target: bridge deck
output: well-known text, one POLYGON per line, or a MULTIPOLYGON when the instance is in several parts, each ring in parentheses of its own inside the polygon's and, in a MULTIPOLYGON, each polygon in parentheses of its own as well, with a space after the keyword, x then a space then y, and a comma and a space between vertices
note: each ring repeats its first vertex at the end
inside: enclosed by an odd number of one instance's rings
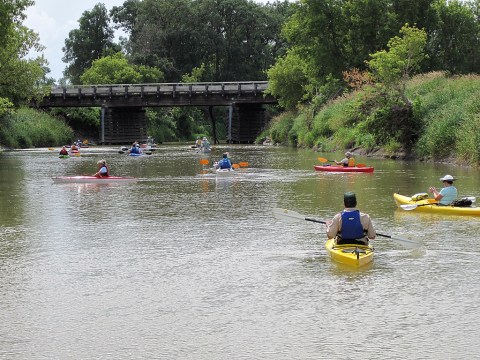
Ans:
POLYGON ((169 83, 147 84, 118 84, 96 85, 78 85, 52 88, 50 95, 44 98, 37 106, 42 107, 80 106, 134 107, 138 106, 142 107, 155 106, 178 106, 229 105, 233 103, 250 103, 255 104, 276 103, 276 99, 264 93, 268 85, 268 81, 250 81, 245 82, 199 83, 169 83))

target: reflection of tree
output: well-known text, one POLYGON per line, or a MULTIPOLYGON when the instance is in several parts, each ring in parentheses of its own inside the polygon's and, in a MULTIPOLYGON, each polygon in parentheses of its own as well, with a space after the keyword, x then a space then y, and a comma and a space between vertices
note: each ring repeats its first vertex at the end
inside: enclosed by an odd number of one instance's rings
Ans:
POLYGON ((5 157, 0 155, 0 226, 16 226, 22 224, 24 216, 25 196, 23 187, 25 174, 23 167, 19 165, 19 159, 14 157, 5 157))

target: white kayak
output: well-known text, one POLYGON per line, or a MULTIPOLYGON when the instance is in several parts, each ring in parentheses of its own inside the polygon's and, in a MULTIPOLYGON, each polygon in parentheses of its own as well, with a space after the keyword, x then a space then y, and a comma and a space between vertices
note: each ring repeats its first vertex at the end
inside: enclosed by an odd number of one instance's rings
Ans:
POLYGON ((57 183, 100 183, 123 182, 134 182, 138 181, 138 178, 128 177, 119 177, 115 176, 101 177, 101 178, 94 176, 61 176, 59 177, 53 177, 53 181, 57 183))

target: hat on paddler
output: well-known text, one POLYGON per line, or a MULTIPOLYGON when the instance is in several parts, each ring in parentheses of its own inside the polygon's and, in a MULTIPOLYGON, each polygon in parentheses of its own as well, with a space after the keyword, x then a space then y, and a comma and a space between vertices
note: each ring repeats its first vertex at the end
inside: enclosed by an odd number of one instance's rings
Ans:
POLYGON ((443 176, 445 177, 440 178, 440 181, 452 181, 452 182, 457 179, 453 178, 453 176, 446 174, 448 175, 443 176))

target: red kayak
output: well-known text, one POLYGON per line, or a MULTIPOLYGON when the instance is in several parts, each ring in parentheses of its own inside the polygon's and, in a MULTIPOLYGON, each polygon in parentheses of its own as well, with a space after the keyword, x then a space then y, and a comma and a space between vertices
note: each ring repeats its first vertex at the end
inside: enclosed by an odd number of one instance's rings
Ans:
POLYGON ((99 183, 122 182, 135 182, 139 180, 136 178, 128 177, 124 177, 110 176, 101 178, 93 176, 62 176, 58 177, 53 177, 53 181, 57 183, 99 183))
POLYGON ((365 166, 359 167, 353 166, 355 167, 342 166, 320 165, 315 165, 314 168, 316 171, 331 172, 363 172, 370 173, 374 171, 374 168, 365 166))

